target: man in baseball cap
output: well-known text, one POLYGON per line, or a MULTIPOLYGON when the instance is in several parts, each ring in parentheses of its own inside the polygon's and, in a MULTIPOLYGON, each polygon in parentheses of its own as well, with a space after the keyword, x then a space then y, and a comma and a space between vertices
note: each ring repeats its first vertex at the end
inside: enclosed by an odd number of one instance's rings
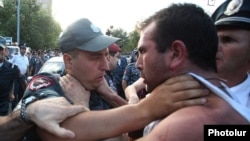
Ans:
POLYGON ((212 17, 217 28, 219 41, 219 48, 216 56, 217 62, 218 75, 222 78, 227 80, 227 83, 233 93, 233 98, 237 101, 250 108, 250 76, 248 72, 248 68, 250 68, 250 0, 227 0, 217 8, 215 12, 213 13, 212 17))
MULTIPOLYGON (((117 95, 111 95, 116 100, 111 102, 110 98, 106 98, 101 94, 95 90, 104 84, 105 79, 104 77, 108 68, 108 59, 107 61, 108 48, 109 46, 119 40, 119 38, 104 35, 98 27, 93 24, 90 20, 86 18, 82 18, 74 22, 64 31, 59 39, 58 44, 59 49, 63 52, 63 59, 65 66, 66 74, 67 72, 66 78, 72 76, 69 81, 73 81, 75 78, 79 83, 80 87, 86 91, 75 91, 73 98, 68 98, 69 102, 73 101, 75 105, 76 104, 82 104, 86 106, 91 110, 96 110, 94 109, 103 110, 108 108, 104 105, 104 101, 111 104, 115 103, 119 106, 127 104, 127 102, 117 95), (80 94, 81 99, 75 100, 80 94)), ((36 99, 53 97, 58 96, 62 96, 66 97, 62 88, 68 87, 68 83, 61 78, 61 86, 56 78, 52 75, 47 73, 42 73, 33 77, 28 86, 24 94, 23 101, 24 106, 26 99, 30 99, 32 97, 36 97, 36 99)), ((30 141, 34 138, 29 138, 30 141)), ((109 89, 108 85, 105 86, 109 89)))
POLYGON ((14 82, 20 78, 20 72, 17 66, 13 64, 6 60, 6 42, 4 38, 0 36, 0 116, 3 116, 8 115, 10 106, 9 105, 10 101, 14 100, 13 94, 12 89, 13 91, 13 86, 14 82))

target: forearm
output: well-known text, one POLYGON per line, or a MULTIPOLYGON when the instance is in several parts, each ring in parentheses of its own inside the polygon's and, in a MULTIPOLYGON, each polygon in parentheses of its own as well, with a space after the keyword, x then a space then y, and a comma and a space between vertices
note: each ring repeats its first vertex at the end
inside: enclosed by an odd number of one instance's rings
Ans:
POLYGON ((1 140, 6 141, 17 141, 21 140, 30 129, 32 129, 33 125, 34 124, 28 124, 19 117, 20 113, 20 111, 18 110, 16 111, 11 113, 9 116, 1 117, 0 122, 0 134, 1 140))
POLYGON ((107 100, 105 101, 108 101, 113 107, 117 107, 122 106, 127 104, 127 101, 122 98, 115 92, 111 92, 110 95, 110 97, 103 98, 107 100))
POLYGON ((145 89, 146 86, 143 81, 145 80, 142 78, 140 78, 132 84, 128 86, 127 87, 124 91, 127 99, 130 100, 131 95, 132 96, 134 96, 139 97, 137 96, 137 92, 139 92, 141 90, 145 89))
POLYGON ((117 136, 123 133, 125 133, 139 129, 143 127, 147 124, 152 120, 148 114, 150 112, 146 112, 143 110, 138 106, 132 105, 128 105, 130 106, 124 106, 110 110, 100 111, 96 111, 86 112, 78 115, 63 122, 62 126, 67 129, 69 129, 76 133, 76 140, 98 140, 111 137, 117 136))
POLYGON ((125 92, 126 98, 129 100, 131 96, 137 96, 137 92, 135 87, 132 85, 131 85, 127 87, 124 92, 125 92))
POLYGON ((125 91, 125 90, 127 87, 127 81, 126 80, 122 80, 122 87, 124 91, 125 91))
POLYGON ((14 83, 13 81, 11 92, 10 90, 9 97, 10 101, 13 101, 15 99, 14 90, 14 83))
POLYGON ((98 91, 105 100, 106 101, 111 105, 114 107, 117 107, 122 106, 127 104, 127 101, 125 100, 121 97, 114 91, 109 87, 108 86, 104 89, 101 90, 103 91, 98 91))

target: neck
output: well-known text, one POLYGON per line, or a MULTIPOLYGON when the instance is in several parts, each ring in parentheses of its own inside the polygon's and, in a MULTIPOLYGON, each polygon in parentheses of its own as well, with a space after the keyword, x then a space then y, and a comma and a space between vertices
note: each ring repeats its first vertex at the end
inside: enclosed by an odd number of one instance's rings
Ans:
POLYGON ((237 85, 243 82, 247 77, 247 73, 245 72, 241 73, 231 74, 222 73, 218 73, 218 76, 228 81, 227 85, 230 87, 236 86, 237 85))
POLYGON ((189 67, 188 70, 187 70, 181 73, 190 73, 188 72, 194 73, 206 79, 212 83, 213 84, 218 86, 220 85, 219 82, 224 80, 220 78, 219 78, 217 74, 218 73, 212 72, 214 71, 209 71, 205 70, 195 67, 189 67))

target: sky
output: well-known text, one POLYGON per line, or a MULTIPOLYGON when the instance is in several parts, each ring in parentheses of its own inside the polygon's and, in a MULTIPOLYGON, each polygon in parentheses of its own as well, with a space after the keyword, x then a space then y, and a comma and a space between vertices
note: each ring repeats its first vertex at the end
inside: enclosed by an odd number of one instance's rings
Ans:
POLYGON ((64 29, 71 23, 80 18, 84 17, 89 19, 105 33, 109 26, 113 25, 115 29, 121 28, 126 31, 129 32, 133 31, 135 26, 137 22, 142 20, 153 14, 157 11, 163 8, 168 6, 172 3, 176 3, 180 2, 181 3, 185 2, 194 3, 200 6, 205 9, 208 13, 212 13, 221 3, 226 0, 53 0, 52 6, 54 18, 58 21, 63 29, 64 29))

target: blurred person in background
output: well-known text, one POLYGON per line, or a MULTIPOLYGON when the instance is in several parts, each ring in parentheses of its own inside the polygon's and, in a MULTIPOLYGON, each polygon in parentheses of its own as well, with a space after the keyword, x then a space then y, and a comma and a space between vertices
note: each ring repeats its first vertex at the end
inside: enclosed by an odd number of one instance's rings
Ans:
POLYGON ((54 52, 54 57, 62 56, 60 54, 60 53, 59 49, 55 49, 54 52))
POLYGON ((112 70, 114 70, 117 66, 117 65, 119 58, 119 53, 121 50, 119 46, 115 43, 111 44, 108 48, 109 55, 108 56, 108 65, 109 67, 107 71, 106 72, 105 78, 109 86, 113 90, 116 92, 117 92, 117 85, 114 81, 114 75, 112 70))
MULTIPOLYGON (((125 57, 121 55, 121 51, 119 51, 118 54, 119 60, 118 58, 117 67, 113 70, 112 71, 112 72, 114 76, 114 82, 116 83, 117 87, 117 93, 124 99, 126 99, 124 91, 122 85, 122 79, 125 69, 128 64, 128 62, 126 58, 127 57, 125 57)), ((121 46, 120 48, 122 49, 121 46)))
POLYGON ((13 110, 22 97, 25 90, 27 86, 27 76, 29 73, 29 61, 27 56, 26 55, 26 47, 25 45, 21 45, 19 46, 20 50, 20 54, 17 54, 12 57, 9 61, 14 64, 17 65, 21 73, 21 77, 15 81, 14 88, 14 92, 15 100, 12 101, 12 110, 13 110))
MULTIPOLYGON (((140 72, 138 68, 136 67, 136 63, 138 55, 138 51, 136 50, 134 50, 131 55, 131 59, 130 63, 126 66, 123 76, 122 81, 122 85, 124 92, 126 88, 135 82, 140 78, 140 72)), ((146 93, 145 89, 143 89, 139 91, 138 89, 137 94, 139 98, 140 99, 145 97, 146 93)), ((130 99, 126 92, 125 93, 126 99, 128 100, 130 99)), ((133 93, 128 93, 131 94, 133 93)))
POLYGON ((6 60, 6 51, 4 50, 7 50, 6 46, 6 42, 4 38, 0 36, 0 116, 3 116, 8 115, 10 108, 10 101, 17 99, 14 94, 14 85, 17 80, 21 79, 21 74, 19 69, 18 66, 15 65, 6 60))
POLYGON ((31 69, 34 74, 33 75, 37 74, 44 63, 45 59, 44 58, 43 52, 42 52, 39 50, 37 50, 34 54, 34 55, 30 62, 31 62, 31 69))

